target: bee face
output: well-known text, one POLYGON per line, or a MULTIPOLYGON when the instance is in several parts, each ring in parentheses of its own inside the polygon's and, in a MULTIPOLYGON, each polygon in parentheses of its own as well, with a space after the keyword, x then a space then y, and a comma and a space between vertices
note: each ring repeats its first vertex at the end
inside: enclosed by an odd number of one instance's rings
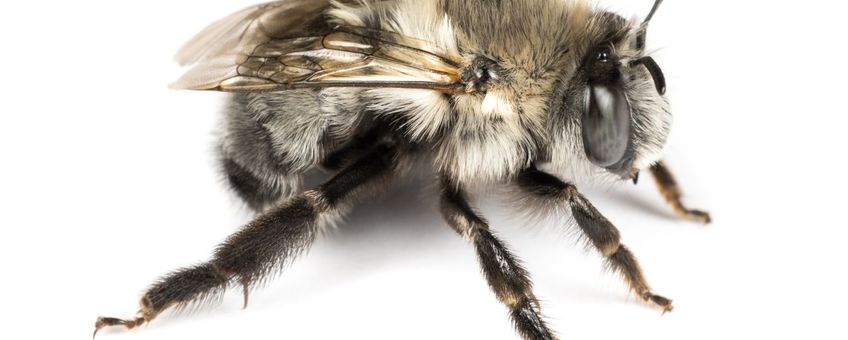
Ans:
POLYGON ((585 30, 577 34, 577 68, 563 80, 555 93, 551 107, 555 129, 561 129, 559 143, 568 144, 569 156, 551 155, 554 160, 560 158, 563 162, 572 161, 576 158, 588 161, 590 168, 599 168, 620 178, 631 178, 637 174, 639 169, 645 168, 659 159, 670 129, 671 118, 668 103, 664 97, 665 81, 658 65, 644 52, 643 31, 645 25, 626 20, 619 16, 608 12, 600 12, 589 16, 585 30))
MULTIPOLYGON (((491 115, 492 108, 510 108, 510 110, 494 110, 502 116, 510 116, 504 112, 518 112, 524 126, 545 125, 544 131, 533 136, 544 135, 539 151, 561 171, 574 177, 599 176, 629 179, 659 159, 669 131, 671 118, 667 101, 664 97, 665 83, 658 66, 645 53, 643 32, 646 25, 607 11, 593 9, 584 2, 528 1, 502 1, 494 3, 470 0, 466 1, 445 1, 445 8, 457 29, 460 48, 473 56, 470 60, 484 59, 495 65, 484 70, 497 70, 498 77, 486 77, 486 84, 480 88, 488 100, 481 100, 482 115, 491 115), (505 103, 509 105, 486 105, 482 103, 505 103)), ((476 71, 475 62, 469 62, 468 70, 476 71)))

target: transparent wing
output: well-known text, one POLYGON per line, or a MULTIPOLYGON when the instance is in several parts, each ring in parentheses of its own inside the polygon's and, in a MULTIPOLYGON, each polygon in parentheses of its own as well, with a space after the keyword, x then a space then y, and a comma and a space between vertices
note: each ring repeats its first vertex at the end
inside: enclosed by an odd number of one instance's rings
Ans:
POLYGON ((265 91, 312 87, 380 87, 423 88, 451 92, 466 91, 459 81, 460 57, 449 53, 428 42, 392 33, 360 27, 344 26, 334 27, 319 35, 306 35, 300 32, 320 18, 328 2, 311 0, 285 0, 249 8, 215 23, 202 32, 181 50, 177 58, 183 64, 196 64, 183 77, 173 84, 172 88, 183 89, 230 91, 265 91))
POLYGON ((330 0, 281 0, 250 7, 230 15, 213 23, 196 35, 180 49, 175 57, 178 63, 184 66, 201 62, 228 54, 250 52, 251 48, 274 38, 281 38, 303 30, 311 23, 319 19, 324 11, 330 7, 330 0))

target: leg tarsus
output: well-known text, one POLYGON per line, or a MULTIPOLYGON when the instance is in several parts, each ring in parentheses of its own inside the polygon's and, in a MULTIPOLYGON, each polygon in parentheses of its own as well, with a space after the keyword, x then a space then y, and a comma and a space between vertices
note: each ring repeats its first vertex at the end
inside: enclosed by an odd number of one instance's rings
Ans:
POLYGON ((98 317, 98 318, 95 324, 95 329, 91 338, 94 339, 99 331, 104 328, 108 327, 117 326, 124 326, 128 330, 130 330, 140 326, 148 322, 144 317, 140 316, 136 318, 131 320, 120 319, 111 317, 98 317))
POLYGON ((625 279, 633 292, 647 303, 655 305, 663 309, 663 313, 673 311, 672 300, 653 293, 644 276, 641 267, 632 252, 625 245, 619 245, 617 251, 608 257, 607 260, 610 267, 621 274, 625 279))
POLYGON ((683 204, 682 199, 682 193, 677 182, 671 172, 664 163, 661 161, 651 167, 650 171, 655 181, 657 187, 663 197, 672 208, 677 215, 682 218, 688 220, 708 224, 712 221, 710 215, 706 212, 694 209, 690 209, 683 204))
POLYGON ((646 292, 648 293, 643 294, 642 298, 646 301, 648 301, 658 306, 663 309, 663 314, 673 311, 673 307, 672 300, 659 295, 654 294, 650 292, 646 292))
MULTIPOLYGON (((127 330, 131 330, 151 322, 164 308, 158 310, 154 309, 153 304, 149 296, 150 290, 142 297, 140 304, 140 309, 138 312, 136 317, 132 319, 123 319, 111 317, 98 317, 95 323, 95 329, 93 333, 92 338, 96 336, 101 329, 109 327, 120 326, 124 326, 127 330)), ((177 273, 170 275, 172 277, 177 273)))
POLYGON ((689 209, 685 209, 685 214, 682 216, 687 219, 705 224, 710 224, 712 221, 710 214, 706 212, 699 210, 689 209))

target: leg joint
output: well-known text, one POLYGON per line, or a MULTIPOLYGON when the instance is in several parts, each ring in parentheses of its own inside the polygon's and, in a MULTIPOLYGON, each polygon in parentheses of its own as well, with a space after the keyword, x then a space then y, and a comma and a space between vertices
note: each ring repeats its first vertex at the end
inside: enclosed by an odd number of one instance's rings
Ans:
POLYGON ((619 252, 621 248, 621 244, 619 239, 616 235, 616 237, 608 239, 601 243, 596 245, 603 256, 608 258, 613 256, 619 252))

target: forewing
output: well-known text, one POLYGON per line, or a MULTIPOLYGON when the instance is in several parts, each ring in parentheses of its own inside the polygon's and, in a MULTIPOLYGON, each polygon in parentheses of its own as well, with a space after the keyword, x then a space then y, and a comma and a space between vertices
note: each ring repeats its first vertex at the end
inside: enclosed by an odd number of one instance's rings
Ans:
POLYGON ((178 61, 197 64, 171 87, 179 89, 234 91, 264 91, 311 87, 379 87, 424 88, 452 92, 463 90, 459 82, 459 56, 444 51, 428 42, 391 33, 359 27, 343 26, 334 27, 319 35, 296 34, 301 29, 318 19, 327 7, 326 1, 308 1, 286 0, 250 8, 213 24, 189 43, 178 55, 178 61), (310 2, 309 8, 293 6, 310 2))
POLYGON ((213 23, 196 35, 179 50, 175 58, 183 66, 217 58, 224 55, 238 53, 246 54, 251 52, 252 48, 273 38, 281 38, 301 31, 310 24, 320 18, 322 14, 330 5, 329 0, 283 0, 252 6, 230 15, 213 23))

